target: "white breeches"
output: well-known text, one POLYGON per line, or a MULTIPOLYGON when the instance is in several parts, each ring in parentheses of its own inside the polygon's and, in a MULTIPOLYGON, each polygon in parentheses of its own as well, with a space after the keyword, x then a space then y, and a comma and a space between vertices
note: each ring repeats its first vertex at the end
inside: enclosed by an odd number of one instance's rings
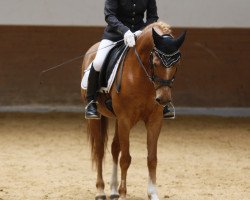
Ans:
POLYGON ((114 42, 110 40, 104 39, 100 42, 100 43, 95 59, 93 61, 93 66, 96 71, 100 71, 107 55, 109 52, 114 46, 115 45, 111 45, 115 43, 114 42))

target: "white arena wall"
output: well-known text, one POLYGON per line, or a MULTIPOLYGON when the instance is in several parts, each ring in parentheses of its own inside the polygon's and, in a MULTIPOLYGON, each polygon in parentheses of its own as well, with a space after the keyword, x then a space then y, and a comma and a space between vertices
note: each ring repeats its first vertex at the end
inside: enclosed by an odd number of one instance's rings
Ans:
MULTIPOLYGON (((104 26, 105 24, 103 12, 104 0, 25 0, 0 0, 0 24, 5 25, 52 25, 75 26, 104 26)), ((177 27, 250 27, 250 0, 212 0, 208 1, 196 0, 157 0, 160 19, 167 22, 171 25, 177 27)))

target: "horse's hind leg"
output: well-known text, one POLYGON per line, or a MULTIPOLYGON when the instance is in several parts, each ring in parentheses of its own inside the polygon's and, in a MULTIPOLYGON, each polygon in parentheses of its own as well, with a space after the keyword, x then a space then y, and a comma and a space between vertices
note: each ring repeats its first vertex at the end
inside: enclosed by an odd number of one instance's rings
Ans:
POLYGON ((160 132, 162 125, 162 116, 153 114, 150 118, 146 123, 147 133, 147 145, 148 153, 147 162, 149 174, 148 187, 148 195, 150 200, 159 200, 156 188, 156 177, 157 157, 157 145, 160 132))
POLYGON ((96 164, 97 172, 96 188, 97 188, 96 200, 105 200, 106 196, 104 192, 105 185, 103 180, 102 167, 104 155, 104 153, 107 137, 107 119, 102 116, 100 120, 88 120, 88 131, 92 148, 92 159, 95 164, 96 164))
POLYGON ((120 147, 118 135, 118 125, 116 120, 116 122, 115 133, 112 144, 111 148, 113 159, 113 169, 111 179, 111 183, 110 187, 111 189, 110 200, 118 200, 119 196, 118 189, 118 176, 117 178, 118 172, 118 160, 120 151, 120 147))

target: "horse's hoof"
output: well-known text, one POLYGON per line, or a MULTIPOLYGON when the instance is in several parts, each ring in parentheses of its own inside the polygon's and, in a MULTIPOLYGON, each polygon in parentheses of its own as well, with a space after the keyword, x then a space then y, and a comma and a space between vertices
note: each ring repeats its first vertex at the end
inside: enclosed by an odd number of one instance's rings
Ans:
POLYGON ((156 195, 148 195, 148 199, 151 200, 159 200, 158 196, 156 195))
POLYGON ((106 195, 100 195, 102 196, 97 196, 96 195, 95 200, 106 200, 106 198, 107 200, 106 195))
POLYGON ((110 200, 119 200, 119 195, 115 194, 114 195, 110 195, 110 200))

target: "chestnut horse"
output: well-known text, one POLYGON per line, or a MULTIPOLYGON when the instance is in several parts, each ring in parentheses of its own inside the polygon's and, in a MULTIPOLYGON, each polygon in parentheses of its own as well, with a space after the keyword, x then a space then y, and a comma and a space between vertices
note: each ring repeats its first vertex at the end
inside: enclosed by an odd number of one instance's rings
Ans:
MULTIPOLYGON (((106 108, 104 100, 108 94, 99 94, 98 99, 98 110, 101 114, 101 119, 93 119, 87 120, 88 124, 88 132, 91 145, 92 155, 92 161, 96 164, 97 172, 97 182, 96 180, 97 194, 95 199, 102 200, 107 198, 104 192, 105 186, 102 173, 102 167, 107 137, 107 132, 108 118, 115 118, 116 122, 115 131, 111 149, 113 160, 113 170, 111 180, 111 190, 110 199, 115 200, 125 200, 127 191, 127 171, 131 163, 131 159, 129 147, 129 134, 132 127, 140 120, 144 121, 147 131, 147 151, 148 149, 147 164, 149 173, 148 192, 149 199, 154 200, 159 200, 156 189, 157 144, 159 135, 161 130, 163 119, 163 106, 171 101, 171 89, 177 69, 178 61, 180 57, 179 49, 185 38, 185 32, 175 40, 173 37, 169 26, 162 22, 156 22, 146 27, 137 39, 136 48, 130 48, 125 58, 124 62, 123 75, 121 79, 121 91, 118 93, 113 85, 109 94, 112 100, 113 112, 106 108), (121 172, 121 179, 118 189, 118 180, 117 176, 118 162, 119 161, 121 172)), ((91 63, 95 56, 87 53, 95 51, 98 47, 97 43, 88 50, 82 66, 83 74, 86 67, 91 63)), ((87 91, 82 90, 82 95, 84 99, 87 91)))

